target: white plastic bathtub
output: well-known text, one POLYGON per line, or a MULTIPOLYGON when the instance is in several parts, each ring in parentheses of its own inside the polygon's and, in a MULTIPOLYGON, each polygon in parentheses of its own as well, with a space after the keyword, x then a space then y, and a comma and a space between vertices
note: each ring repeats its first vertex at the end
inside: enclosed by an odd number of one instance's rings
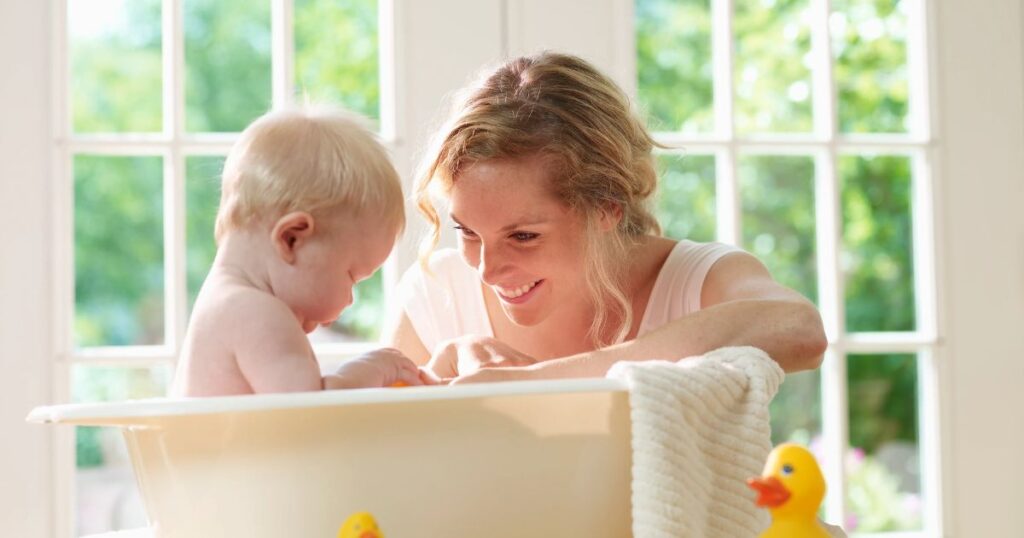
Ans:
POLYGON ((388 538, 445 537, 461 538, 548 537, 624 538, 630 536, 630 432, 628 394, 620 382, 604 379, 592 379, 457 386, 358 390, 198 399, 150 400, 111 404, 71 405, 36 408, 27 419, 36 422, 120 427, 123 431, 152 529, 159 538, 197 538, 237 536, 246 538, 335 537, 343 521, 354 512, 371 512, 388 538))

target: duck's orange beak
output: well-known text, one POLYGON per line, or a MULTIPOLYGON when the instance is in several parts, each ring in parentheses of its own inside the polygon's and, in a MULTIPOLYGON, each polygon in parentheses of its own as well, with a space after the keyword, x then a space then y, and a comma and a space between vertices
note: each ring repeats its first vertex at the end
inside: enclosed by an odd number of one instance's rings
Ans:
POLYGON ((773 508, 780 506, 788 500, 791 494, 777 478, 773 477, 755 477, 747 480, 747 485, 759 493, 756 502, 757 506, 773 508))

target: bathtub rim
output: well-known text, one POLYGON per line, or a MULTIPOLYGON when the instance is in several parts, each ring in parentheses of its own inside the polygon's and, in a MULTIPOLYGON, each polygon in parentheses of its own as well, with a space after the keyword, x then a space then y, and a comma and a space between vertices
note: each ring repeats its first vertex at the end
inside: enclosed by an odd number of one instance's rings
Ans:
POLYGON ((26 422, 44 424, 105 425, 117 426, 112 421, 160 417, 206 415, 222 413, 239 413, 339 406, 418 402, 543 394, 603 392, 629 392, 626 383, 620 379, 600 378, 516 381, 464 385, 358 389, 190 398, 155 398, 112 402, 64 404, 35 407, 26 418, 26 422))

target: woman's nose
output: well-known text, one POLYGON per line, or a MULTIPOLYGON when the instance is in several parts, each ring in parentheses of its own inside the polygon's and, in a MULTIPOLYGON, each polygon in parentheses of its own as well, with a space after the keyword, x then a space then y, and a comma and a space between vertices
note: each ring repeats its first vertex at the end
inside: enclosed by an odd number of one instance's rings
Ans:
POLYGON ((484 283, 491 285, 499 284, 501 273, 506 264, 505 256, 497 246, 488 247, 482 244, 480 252, 480 258, 478 270, 484 283))

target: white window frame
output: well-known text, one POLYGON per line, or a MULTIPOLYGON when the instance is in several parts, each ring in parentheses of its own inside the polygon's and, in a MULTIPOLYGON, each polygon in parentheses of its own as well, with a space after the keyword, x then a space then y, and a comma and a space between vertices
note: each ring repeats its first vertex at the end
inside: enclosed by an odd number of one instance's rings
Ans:
MULTIPOLYGON (((752 135, 736 134, 733 71, 735 60, 733 28, 734 0, 711 0, 713 102, 716 131, 708 134, 654 133, 655 140, 669 146, 686 148, 687 155, 710 155, 716 157, 716 239, 737 246, 741 239, 741 208, 737 170, 739 155, 799 155, 813 158, 815 166, 816 250, 818 301, 829 344, 821 370, 822 435, 828 462, 823 469, 829 489, 825 501, 825 520, 842 525, 846 522, 844 456, 849 446, 846 356, 850 354, 916 353, 918 393, 917 408, 922 498, 924 502, 921 531, 856 534, 860 536, 913 537, 942 536, 947 523, 944 511, 942 436, 940 414, 941 325, 936 265, 937 251, 935 210, 937 145, 933 127, 936 115, 929 89, 934 85, 935 41, 930 31, 934 15, 927 0, 903 0, 908 3, 907 65, 909 90, 909 132, 898 134, 845 134, 838 132, 837 91, 835 84, 829 26, 831 0, 807 0, 812 12, 811 51, 815 64, 811 71, 813 131, 805 134, 752 135), (837 157, 856 154, 892 155, 910 158, 912 182, 911 196, 916 330, 903 332, 846 332, 843 279, 840 268, 841 231, 839 178, 837 172, 837 157)), ((617 20, 615 42, 622 55, 616 54, 613 73, 635 101, 637 94, 634 0, 613 0, 617 20)))
MULTIPOLYGON (((187 157, 208 155, 225 156, 239 133, 188 133, 185 128, 185 48, 183 28, 184 0, 161 0, 162 108, 163 130, 159 133, 119 133, 75 134, 70 102, 70 55, 67 18, 69 0, 53 0, 51 14, 51 86, 52 128, 53 286, 54 337, 53 394, 55 403, 71 402, 72 372, 75 365, 135 368, 167 367, 173 370, 184 340, 188 317, 185 253, 186 198, 185 171, 187 157), (164 319, 164 345, 103 346, 75 349, 73 336, 75 301, 73 158, 79 154, 115 156, 160 156, 163 160, 164 319)), ((403 162, 406 145, 398 141, 400 122, 396 119, 395 0, 378 0, 378 73, 380 89, 379 136, 398 162, 403 162)), ((293 0, 271 0, 271 96, 274 109, 295 103, 293 19, 293 0)), ((54 512, 57 536, 73 536, 76 506, 75 481, 75 430, 63 427, 56 433, 54 453, 54 512)), ((372 342, 358 343, 317 343, 313 347, 321 363, 332 364, 377 346, 372 342)), ((397 262, 393 254, 382 268, 385 305, 397 280, 397 262)))

